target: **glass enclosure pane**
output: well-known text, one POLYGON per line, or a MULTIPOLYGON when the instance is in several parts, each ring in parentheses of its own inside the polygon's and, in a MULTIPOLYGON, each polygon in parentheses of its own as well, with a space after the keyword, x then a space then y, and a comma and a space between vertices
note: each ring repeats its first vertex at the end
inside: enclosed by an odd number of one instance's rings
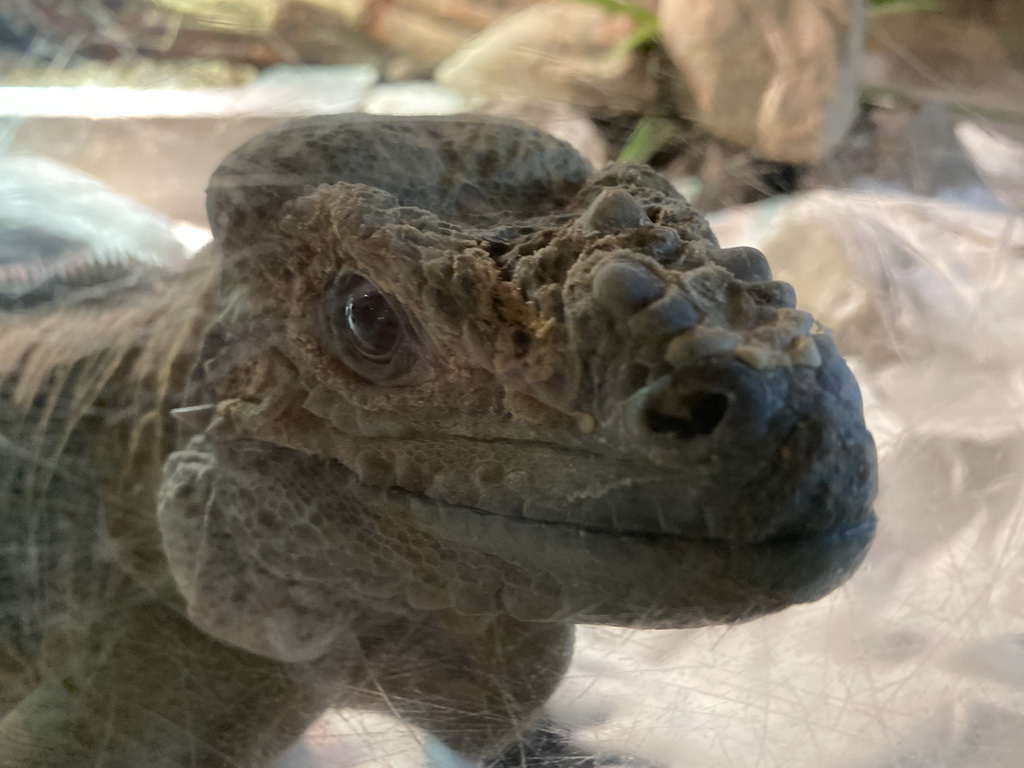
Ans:
POLYGON ((12 768, 325 768, 339 766, 1017 768, 1024 720, 1022 465, 1024 451, 1024 4, 1005 0, 16 0, 0 4, 0 765, 12 768))

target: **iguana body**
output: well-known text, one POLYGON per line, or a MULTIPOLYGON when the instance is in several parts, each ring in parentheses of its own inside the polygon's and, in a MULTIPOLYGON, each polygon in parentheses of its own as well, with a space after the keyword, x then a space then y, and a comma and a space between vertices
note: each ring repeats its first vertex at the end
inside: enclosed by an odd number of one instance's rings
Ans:
POLYGON ((568 663, 574 622, 673 628, 748 618, 826 594, 857 566, 873 534, 874 455, 854 381, 831 345, 792 304, 789 286, 772 282, 762 256, 748 250, 720 251, 706 225, 662 179, 638 166, 613 166, 596 174, 566 145, 518 124, 491 120, 330 117, 300 122, 254 140, 230 156, 214 176, 207 200, 216 243, 187 269, 90 303, 10 314, 2 319, 0 527, 9 532, 0 576, 13 590, 0 638, 0 669, 11 670, 0 734, 0 764, 17 768, 64 765, 263 766, 329 705, 374 706, 418 723, 467 758, 497 755, 534 720, 568 663))

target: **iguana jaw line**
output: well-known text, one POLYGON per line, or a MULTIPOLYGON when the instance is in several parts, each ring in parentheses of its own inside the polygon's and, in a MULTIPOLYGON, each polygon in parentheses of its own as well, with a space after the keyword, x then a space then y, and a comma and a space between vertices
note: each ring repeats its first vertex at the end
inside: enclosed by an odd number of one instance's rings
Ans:
POLYGON ((871 507, 866 507, 860 515, 860 522, 821 530, 808 531, 805 535, 789 533, 755 541, 742 541, 719 536, 624 529, 580 523, 568 520, 552 520, 509 515, 480 508, 447 503, 423 494, 414 493, 398 487, 388 489, 390 494, 407 502, 414 518, 434 531, 443 530, 455 540, 471 541, 477 523, 489 518, 506 521, 515 526, 559 529, 579 532, 581 536, 602 536, 618 540, 632 540, 652 545, 662 542, 679 542, 700 545, 717 545, 734 547, 740 550, 747 548, 769 551, 774 547, 827 545, 830 540, 841 539, 847 536, 873 535, 877 522, 871 507))
POLYGON ((459 548, 479 550, 531 572, 552 575, 562 586, 557 599, 541 594, 531 597, 520 589, 498 594, 507 612, 523 621, 570 621, 650 628, 681 628, 749 619, 799 603, 816 601, 834 590, 857 569, 872 542, 877 522, 869 509, 860 523, 801 536, 786 536, 755 543, 669 534, 637 533, 510 517, 472 508, 452 505, 393 488, 389 493, 407 503, 414 524, 420 529, 459 548), (548 615, 542 609, 546 599, 557 608, 548 615))

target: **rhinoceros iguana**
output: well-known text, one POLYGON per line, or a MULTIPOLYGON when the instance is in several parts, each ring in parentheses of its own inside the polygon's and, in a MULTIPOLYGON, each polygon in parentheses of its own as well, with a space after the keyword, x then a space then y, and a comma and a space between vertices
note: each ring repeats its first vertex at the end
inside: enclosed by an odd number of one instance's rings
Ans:
POLYGON ((0 316, 0 587, 0 763, 7 768, 265 766, 329 706, 376 707, 422 727, 468 760, 498 755, 534 722, 568 664, 576 622, 666 629, 745 620, 825 595, 857 568, 874 533, 875 456, 855 381, 832 343, 753 249, 720 249, 706 223, 665 180, 646 167, 617 163, 595 172, 569 146, 522 124, 491 119, 330 116, 294 122, 250 141, 229 156, 211 178, 207 206, 215 242, 181 270, 147 269, 104 286, 9 307, 0 316))

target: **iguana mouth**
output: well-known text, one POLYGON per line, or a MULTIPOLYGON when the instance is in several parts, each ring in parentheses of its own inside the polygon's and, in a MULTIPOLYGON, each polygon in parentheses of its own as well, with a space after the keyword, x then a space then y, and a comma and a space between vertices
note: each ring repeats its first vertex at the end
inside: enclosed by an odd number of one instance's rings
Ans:
POLYGON ((443 532, 455 542, 472 543, 482 537, 496 525, 507 526, 510 530, 543 529, 557 529, 580 532, 581 537, 596 536, 654 544, 661 542, 687 542, 697 544, 715 544, 734 547, 769 550, 773 547, 826 544, 831 540, 840 540, 849 535, 869 534, 869 543, 877 523, 872 507, 865 507, 858 516, 861 522, 837 525, 831 528, 801 532, 789 532, 754 541, 737 540, 722 536, 691 534, 663 531, 637 530, 593 525, 566 520, 551 520, 508 515, 479 508, 452 504, 400 489, 392 489, 392 493, 408 501, 413 518, 420 524, 434 532, 443 532))
POLYGON ((849 443, 829 425, 805 419, 794 425, 776 450, 756 464, 764 469, 741 477, 733 471, 703 475, 703 483, 691 475, 633 480, 584 497, 527 501, 521 510, 490 509, 393 487, 388 494, 408 508, 414 524, 451 548, 484 553, 527 573, 543 574, 558 584, 557 595, 532 594, 519 587, 501 595, 507 611, 524 620, 558 619, 648 627, 674 627, 750 618, 795 604, 819 599, 840 585, 861 563, 873 539, 876 521, 871 504, 875 492, 874 451, 868 444, 849 443), (544 614, 545 599, 555 613, 544 614))
POLYGON ((627 531, 569 523, 518 518, 446 503, 404 491, 393 491, 407 503, 415 526, 455 547, 484 552, 527 572, 545 574, 561 584, 557 595, 527 595, 522 589, 512 592, 514 600, 502 595, 506 610, 522 620, 558 620, 572 615, 574 621, 653 628, 681 627, 751 618, 795 604, 817 600, 833 590, 859 567, 874 537, 877 522, 870 507, 863 509, 858 522, 798 534, 791 533, 753 542, 681 534, 627 531), (553 615, 541 615, 537 605, 557 605, 553 615))

